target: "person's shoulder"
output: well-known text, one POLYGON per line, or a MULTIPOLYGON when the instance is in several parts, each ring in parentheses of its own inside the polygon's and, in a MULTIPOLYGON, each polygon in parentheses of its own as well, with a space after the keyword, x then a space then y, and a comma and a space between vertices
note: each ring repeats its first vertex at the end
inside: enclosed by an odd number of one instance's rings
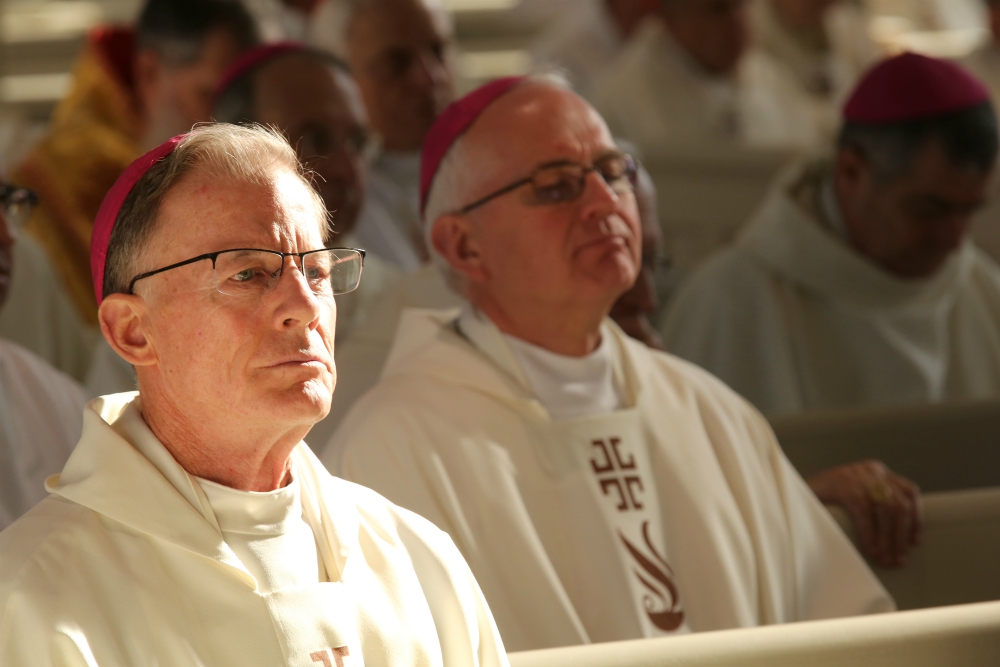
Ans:
POLYGON ((41 587, 58 587, 65 583, 56 573, 72 571, 68 561, 81 554, 81 550, 73 550, 73 546, 81 546, 79 536, 93 528, 94 515, 92 511, 80 505, 56 496, 49 496, 23 515, 0 533, 0 613, 14 590, 29 590, 41 587))
POLYGON ((14 377, 22 386, 28 385, 42 392, 46 399, 63 403, 82 409, 86 402, 86 396, 84 390, 75 380, 52 366, 41 357, 13 342, 0 338, 0 359, 5 375, 14 377))

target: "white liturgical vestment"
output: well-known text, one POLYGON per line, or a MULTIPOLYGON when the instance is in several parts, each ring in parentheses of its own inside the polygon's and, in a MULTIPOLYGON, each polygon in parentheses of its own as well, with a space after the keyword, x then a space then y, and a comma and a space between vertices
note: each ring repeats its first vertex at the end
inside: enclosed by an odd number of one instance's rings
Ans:
POLYGON ((629 339, 609 320, 601 331, 611 349, 623 407, 610 413, 555 421, 537 398, 499 330, 486 319, 473 326, 458 320, 459 311, 406 311, 380 383, 353 407, 323 454, 324 463, 428 518, 451 534, 479 580, 510 651, 645 637, 685 629, 701 631, 891 610, 893 603, 841 531, 785 459, 761 415, 707 373, 629 339))
POLYGON ((32 353, 8 341, 0 339, 0 531, 48 495, 44 485, 46 477, 61 470, 80 437, 86 400, 82 388, 69 377, 57 371, 32 353))
POLYGON ((53 269, 46 252, 36 240, 28 234, 20 234, 14 246, 13 267, 10 290, 7 300, 0 311, 0 336, 20 345, 46 360, 53 366, 79 382, 83 382, 90 367, 94 347, 101 338, 100 330, 84 323, 66 292, 62 282, 53 269))
POLYGON ((682 288, 668 312, 662 332, 668 350, 709 370, 765 413, 793 412, 817 408, 932 402, 946 399, 981 398, 1000 394, 1000 268, 970 243, 964 244, 931 278, 906 280, 891 275, 853 249, 838 230, 836 202, 831 203, 830 166, 816 163, 794 170, 781 179, 734 245, 707 262, 682 288))
POLYGON ((573 8, 558 20, 550 21, 531 46, 532 57, 535 65, 558 67, 563 71, 575 91, 587 98, 597 76, 617 55, 626 42, 606 6, 606 0, 577 0, 573 8))
POLYGON ((630 140, 648 160, 680 147, 689 148, 706 144, 760 148, 812 150, 822 141, 821 129, 817 123, 814 104, 764 52, 753 49, 744 54, 732 76, 710 75, 671 38, 659 21, 646 21, 616 58, 595 81, 591 102, 604 118, 614 136, 630 140))
MULTIPOLYGON (((84 435, 62 473, 47 480, 51 495, 0 535, 0 662, 4 667, 168 665, 172 667, 214 665, 317 667, 434 666, 502 666, 508 663, 489 611, 474 578, 450 539, 422 518, 389 503, 371 491, 330 476, 306 446, 300 444, 291 454, 291 473, 299 485, 301 515, 316 538, 305 555, 318 559, 311 579, 273 567, 274 554, 289 547, 283 544, 248 555, 248 539, 233 547, 226 540, 241 523, 175 461, 144 423, 136 394, 125 394, 94 399, 84 414, 84 435), (238 554, 261 562, 245 564, 238 554)), ((242 523, 256 525, 252 516, 242 523)))

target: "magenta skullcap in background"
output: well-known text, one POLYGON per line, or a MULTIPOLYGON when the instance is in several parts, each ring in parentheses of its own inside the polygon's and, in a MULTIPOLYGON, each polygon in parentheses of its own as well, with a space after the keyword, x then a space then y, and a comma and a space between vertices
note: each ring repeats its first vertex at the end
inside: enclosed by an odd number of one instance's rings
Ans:
POLYGON ((174 137, 133 161, 116 181, 106 195, 98 211, 92 233, 91 246, 91 268, 97 304, 101 304, 103 299, 104 277, 108 247, 114 225, 120 210, 126 198, 138 181, 156 164, 172 152, 179 143, 189 135, 183 134, 174 137))
POLYGON ((231 63, 222 76, 214 91, 213 100, 217 101, 227 88, 243 75, 266 61, 281 55, 306 51, 310 48, 304 43, 293 41, 280 42, 256 46, 244 52, 231 63))
POLYGON ((515 85, 523 81, 527 77, 517 76, 497 79, 478 88, 452 103, 439 115, 425 137, 421 155, 420 184, 420 213, 423 214, 430 189, 441 162, 453 143, 457 140, 491 103, 515 85))
POLYGON ((962 67, 952 62, 908 52, 885 60, 871 68, 857 85, 843 108, 844 120, 857 123, 870 124, 903 122, 943 115, 972 107, 990 99, 989 92, 983 84, 962 67))

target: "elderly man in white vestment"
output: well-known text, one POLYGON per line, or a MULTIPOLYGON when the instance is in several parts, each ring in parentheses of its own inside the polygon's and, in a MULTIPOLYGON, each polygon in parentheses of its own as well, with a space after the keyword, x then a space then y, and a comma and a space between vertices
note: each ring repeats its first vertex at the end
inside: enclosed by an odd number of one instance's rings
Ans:
POLYGON ((437 116, 454 97, 454 69, 451 56, 453 33, 450 17, 439 0, 335 0, 318 11, 314 43, 346 59, 357 82, 369 121, 381 139, 381 150, 373 162, 365 203, 356 232, 358 240, 367 250, 404 270, 415 270, 429 258, 422 235, 418 205, 420 151, 424 136, 437 116))
POLYGON ((301 440, 328 409, 336 375, 333 362, 334 294, 351 291, 360 279, 363 251, 327 247, 326 209, 286 140, 268 131, 222 124, 202 127, 167 142, 133 162, 108 194, 96 220, 92 261, 102 331, 113 348, 137 368, 139 393, 105 396, 87 404, 83 437, 61 473, 46 482, 51 495, 0 535, 0 664, 10 667, 48 665, 455 665, 506 665, 506 657, 490 613, 471 572, 451 540, 430 523, 359 486, 330 477, 301 440))
MULTIPOLYGON (((245 52, 226 72, 217 91, 214 113, 215 120, 230 123, 258 123, 277 128, 296 149, 298 155, 316 174, 315 184, 326 206, 337 245, 359 246, 354 231, 365 194, 367 160, 373 141, 357 88, 344 63, 334 56, 292 41, 256 47, 245 52)), ((395 267, 375 256, 365 256, 365 280, 352 292, 337 296, 336 340, 343 342, 399 272, 395 267)), ((133 390, 136 382, 131 367, 105 343, 100 346, 87 379, 87 389, 94 396, 133 390)), ((332 431, 318 433, 314 428, 309 441, 325 442, 332 431)))
MULTIPOLYGON (((80 436, 85 395, 78 384, 31 352, 4 338, 0 338, 0 531, 45 497, 44 479, 61 469, 80 436)), ((16 272, 16 263, 26 257, 15 253, 20 227, 37 196, 32 192, 0 181, 0 312, 6 307, 12 275, 31 276, 31 270, 16 272)))
POLYGON ((640 265, 640 228, 633 190, 634 163, 618 150, 600 116, 574 92, 543 79, 501 79, 471 93, 443 113, 425 142, 422 178, 429 240, 467 301, 458 311, 406 311, 380 383, 354 406, 337 432, 324 462, 347 478, 368 484, 448 531, 471 564, 510 650, 658 636, 891 610, 894 604, 853 547, 783 456, 765 421, 752 407, 705 372, 626 337, 607 317, 612 304, 635 281, 640 265))
POLYGON ((656 20, 646 21, 611 65, 597 78, 590 99, 605 119, 614 135, 634 142, 648 160, 680 147, 745 147, 769 149, 812 149, 822 143, 822 125, 810 98, 771 55, 751 46, 747 0, 661 0, 656 20))
POLYGON ((803 165, 781 179, 734 246, 716 256, 688 281, 669 312, 662 331, 669 351, 707 368, 766 413, 793 412, 820 408, 911 403, 994 396, 1000 392, 1000 269, 967 239, 972 213, 984 203, 997 151, 997 122, 986 88, 956 64, 905 53, 878 65, 861 81, 845 108, 844 121, 835 158, 803 165))

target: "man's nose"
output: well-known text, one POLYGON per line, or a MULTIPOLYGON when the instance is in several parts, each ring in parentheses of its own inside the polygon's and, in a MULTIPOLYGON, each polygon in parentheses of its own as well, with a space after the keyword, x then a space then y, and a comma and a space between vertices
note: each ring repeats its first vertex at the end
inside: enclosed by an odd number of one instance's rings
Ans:
POLYGON ((447 71, 445 65, 435 53, 425 49, 420 52, 414 62, 410 72, 411 82, 418 88, 422 90, 431 90, 440 82, 447 79, 447 71))
POLYGON ((603 218, 615 211, 619 207, 620 196, 604 179, 596 170, 588 173, 585 177, 583 191, 581 195, 581 213, 585 219, 594 218, 603 218))
POLYGON ((318 322, 323 306, 320 299, 313 291, 303 273, 299 258, 293 257, 285 257, 282 272, 272 292, 272 298, 277 301, 275 313, 275 324, 277 328, 282 329, 303 325, 312 328, 318 322))
POLYGON ((12 247, 16 240, 17 235, 13 227, 13 225, 8 219, 2 205, 0 205, 0 247, 7 248, 12 247))

